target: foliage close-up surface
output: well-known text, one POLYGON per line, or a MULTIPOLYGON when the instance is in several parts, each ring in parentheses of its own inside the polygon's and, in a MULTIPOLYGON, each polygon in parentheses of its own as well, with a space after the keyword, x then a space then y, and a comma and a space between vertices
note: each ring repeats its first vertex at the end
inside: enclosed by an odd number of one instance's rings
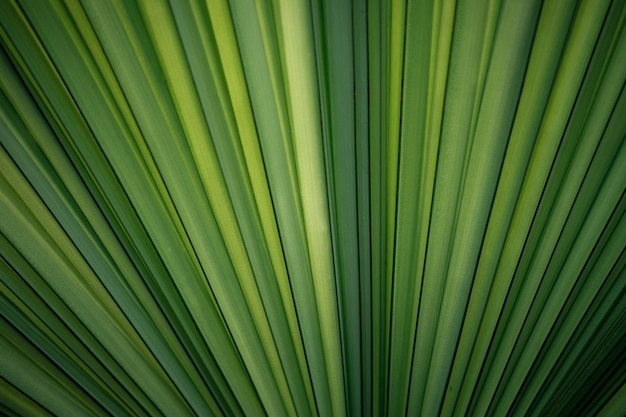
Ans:
POLYGON ((626 407, 626 0, 0 0, 0 414, 11 416, 355 416, 625 416, 626 407))

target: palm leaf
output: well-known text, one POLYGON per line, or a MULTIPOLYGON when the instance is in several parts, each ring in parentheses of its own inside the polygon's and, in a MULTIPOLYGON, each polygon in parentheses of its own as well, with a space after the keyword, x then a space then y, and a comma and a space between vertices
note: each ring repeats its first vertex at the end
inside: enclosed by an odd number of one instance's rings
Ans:
POLYGON ((438 1, 200 0, 3 0, 0 7, 0 410, 6 415, 399 416, 626 415, 626 91, 626 2, 619 0, 444 0, 438 1))

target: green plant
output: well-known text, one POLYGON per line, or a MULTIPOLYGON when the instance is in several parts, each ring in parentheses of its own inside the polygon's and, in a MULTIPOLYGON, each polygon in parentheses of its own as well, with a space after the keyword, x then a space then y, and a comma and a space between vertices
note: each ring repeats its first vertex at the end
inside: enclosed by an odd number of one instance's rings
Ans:
POLYGON ((1 0, 0 5, 0 410, 9 415, 156 415, 299 416, 625 415, 626 409, 625 191, 626 187, 626 3, 621 0, 446 0, 438 1, 210 0, 1 0))

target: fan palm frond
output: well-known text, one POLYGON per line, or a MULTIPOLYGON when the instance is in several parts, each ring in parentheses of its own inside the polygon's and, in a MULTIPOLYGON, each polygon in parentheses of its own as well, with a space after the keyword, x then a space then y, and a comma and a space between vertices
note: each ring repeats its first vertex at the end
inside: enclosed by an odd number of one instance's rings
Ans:
POLYGON ((622 416, 626 414, 626 2, 619 0, 350 0, 132 0, 1 0, 0 11, 0 410, 7 415, 260 416, 622 416))

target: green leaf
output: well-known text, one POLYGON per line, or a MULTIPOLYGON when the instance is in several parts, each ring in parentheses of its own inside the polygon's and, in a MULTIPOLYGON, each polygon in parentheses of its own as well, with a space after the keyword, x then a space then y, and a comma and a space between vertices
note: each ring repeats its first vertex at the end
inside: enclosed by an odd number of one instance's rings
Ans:
POLYGON ((620 417, 626 413, 624 343, 626 331, 626 2, 619 0, 333 0, 41 0, 0 1, 0 411, 5 415, 282 416, 547 416, 592 415, 620 417))

